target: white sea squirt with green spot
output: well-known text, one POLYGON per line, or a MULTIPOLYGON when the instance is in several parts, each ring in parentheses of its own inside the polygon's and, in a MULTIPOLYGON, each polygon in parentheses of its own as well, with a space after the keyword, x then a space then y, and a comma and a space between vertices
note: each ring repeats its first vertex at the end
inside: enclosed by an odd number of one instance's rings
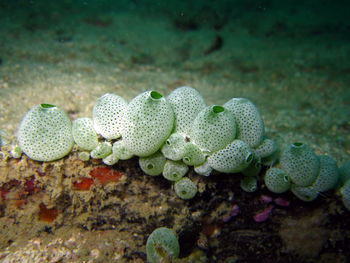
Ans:
POLYGON ((39 161, 53 161, 61 158, 67 155, 71 150, 74 144, 72 133, 72 125, 71 121, 65 112, 56 106, 51 104, 41 104, 33 107, 24 117, 19 127, 18 134, 18 139, 19 145, 25 154, 31 159, 39 161))
POLYGON ((156 91, 148 91, 143 93, 142 93, 136 97, 129 103, 124 116, 124 119, 121 131, 125 147, 136 156, 145 157, 157 152, 169 136, 174 126, 174 114, 171 106, 167 100, 163 96, 163 95, 156 91))
POLYGON ((230 111, 221 106, 217 105, 213 105, 205 108, 199 112, 196 118, 195 118, 191 127, 190 137, 194 144, 198 145, 200 149, 211 153, 222 149, 227 145, 234 140, 236 133, 236 124, 234 116, 230 111))
POLYGON ((217 173, 242 173, 241 187, 246 191, 252 192, 257 189, 262 166, 269 166, 264 179, 265 185, 269 190, 278 194, 291 190, 300 200, 313 201, 320 193, 338 188, 344 204, 350 211, 350 162, 346 162, 339 169, 333 157, 317 154, 307 145, 299 142, 291 144, 280 154, 276 142, 265 135, 263 120, 257 108, 250 100, 243 98, 233 98, 223 105, 207 106, 199 91, 187 86, 175 89, 166 99, 161 93, 152 90, 141 93, 128 103, 120 96, 108 93, 98 98, 92 112, 92 117, 78 118, 72 122, 63 110, 53 104, 42 104, 34 106, 25 116, 20 124, 18 132, 18 146, 12 147, 11 154, 12 158, 21 158, 22 152, 34 160, 47 162, 57 160, 67 155, 76 143, 80 160, 101 159, 105 165, 114 165, 120 160, 126 160, 135 156, 139 158, 139 165, 145 174, 153 176, 162 175, 172 183, 176 194, 184 200, 193 198, 198 190, 196 184, 185 175, 189 173, 192 179, 192 165, 197 174, 208 176, 217 173), (276 162, 278 167, 272 167, 276 162))

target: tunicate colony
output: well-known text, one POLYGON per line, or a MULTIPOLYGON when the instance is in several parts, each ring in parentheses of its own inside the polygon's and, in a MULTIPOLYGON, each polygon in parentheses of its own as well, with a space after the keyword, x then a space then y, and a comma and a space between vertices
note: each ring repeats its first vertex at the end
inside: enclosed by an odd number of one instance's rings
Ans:
POLYGON ((68 155, 75 143, 81 151, 78 156, 86 162, 89 158, 102 159, 106 165, 114 165, 120 160, 126 160, 135 156, 139 157, 139 165, 144 173, 151 176, 161 175, 174 184, 175 193, 182 199, 191 199, 197 194, 197 185, 186 175, 191 165, 197 174, 208 176, 216 172, 232 174, 242 173, 241 185, 242 189, 249 192, 255 191, 258 186, 258 177, 263 166, 268 166, 264 179, 265 185, 272 192, 281 193, 291 190, 300 200, 313 201, 320 193, 338 187, 344 203, 348 209, 350 205, 350 165, 346 164, 338 169, 335 159, 326 155, 316 155, 308 145, 299 142, 288 145, 278 156, 278 147, 273 139, 266 137, 263 120, 257 107, 247 98, 233 98, 222 105, 208 105, 198 91, 185 85, 174 90, 166 97, 156 91, 147 91, 140 94, 129 102, 115 94, 108 93, 97 99, 93 109, 92 117, 78 118, 72 122, 64 111, 55 105, 47 104, 36 105, 24 117, 19 127, 18 136, 19 147, 15 147, 12 155, 17 158, 21 156, 21 149, 31 159, 39 161, 53 161, 68 155), (279 160, 279 165, 272 167, 279 160))
MULTIPOLYGON (((114 165, 120 160, 127 160, 135 156, 139 158, 139 166, 145 174, 152 176, 160 175, 171 182, 177 196, 185 200, 192 199, 198 192, 196 183, 186 176, 192 165, 195 173, 206 177, 215 173, 242 174, 240 187, 245 191, 252 192, 257 189, 262 167, 267 167, 263 180, 266 187, 272 192, 279 194, 290 190, 295 196, 304 201, 313 201, 320 193, 334 189, 338 189, 345 207, 350 211, 350 161, 338 167, 335 160, 329 155, 318 155, 307 145, 301 142, 296 142, 289 145, 280 153, 274 140, 266 136, 263 120, 257 107, 247 98, 233 98, 222 105, 207 105, 202 96, 193 88, 185 86, 174 90, 166 98, 157 91, 147 91, 140 94, 129 102, 117 95, 108 93, 97 99, 93 109, 92 117, 78 118, 72 122, 64 111, 55 105, 47 104, 35 105, 23 118, 18 131, 18 145, 14 146, 11 152, 12 158, 20 158, 23 152, 33 160, 47 162, 57 160, 69 154, 76 144, 79 151, 78 157, 87 162, 90 158, 101 159, 107 165, 114 165)), ((146 241, 147 261, 153 263, 173 260, 179 256, 180 248, 176 233, 170 229, 161 227, 154 230, 146 241)), ((5 143, 0 137, 0 146, 5 143)))

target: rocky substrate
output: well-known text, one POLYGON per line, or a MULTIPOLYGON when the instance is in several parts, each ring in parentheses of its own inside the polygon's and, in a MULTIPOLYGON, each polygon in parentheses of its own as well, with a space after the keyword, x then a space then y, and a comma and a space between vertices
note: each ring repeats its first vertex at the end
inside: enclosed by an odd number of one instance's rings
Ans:
POLYGON ((276 195, 267 191, 261 183, 259 190, 254 193, 246 193, 239 187, 241 174, 215 174, 209 177, 200 176, 191 171, 189 177, 197 184, 199 191, 195 198, 187 201, 177 197, 171 186, 170 182, 160 176, 146 176, 141 170, 136 159, 122 161, 110 168, 95 159, 85 162, 78 159, 78 152, 74 151, 67 157, 58 161, 46 163, 33 161, 24 156, 19 159, 10 158, 7 149, 3 147, 0 157, 0 189, 1 193, 0 212, 0 262, 23 262, 24 257, 28 262, 146 262, 145 246, 148 235, 157 227, 165 226, 174 229, 178 235, 181 248, 180 262, 327 262, 331 258, 344 263, 350 256, 350 228, 349 213, 334 193, 326 193, 313 202, 307 203, 298 200, 291 194, 276 195), (259 217, 267 211, 266 218, 259 217), (285 201, 280 203, 276 199, 285 201))

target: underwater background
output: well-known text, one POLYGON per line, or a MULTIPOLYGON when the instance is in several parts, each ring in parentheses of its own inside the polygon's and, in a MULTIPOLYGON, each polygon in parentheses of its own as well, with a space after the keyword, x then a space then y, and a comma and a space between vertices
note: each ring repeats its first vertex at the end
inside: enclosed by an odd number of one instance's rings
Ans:
MULTIPOLYGON (((267 135, 283 145, 295 142, 305 142, 319 154, 328 154, 334 157, 339 165, 350 159, 350 2, 344 0, 294 1, 262 0, 178 1, 124 0, 119 1, 95 0, 66 0, 60 1, 30 0, 0 1, 0 135, 11 143, 16 143, 16 133, 21 119, 33 105, 44 103, 58 105, 66 111, 73 120, 79 117, 91 117, 91 112, 97 98, 106 93, 116 93, 129 101, 138 94, 147 90, 156 90, 165 95, 180 86, 190 86, 198 90, 208 103, 221 105, 233 97, 248 97, 259 109, 264 120, 267 135)), ((292 251, 301 262, 312 262, 338 258, 345 263, 347 259, 341 252, 337 253, 330 249, 325 252, 323 257, 319 256, 321 248, 308 247, 312 252, 308 253, 288 239, 281 254, 292 251)), ((213 250, 210 262, 236 262, 228 246, 221 250, 213 250)), ((325 220, 319 207, 324 203, 320 202, 303 230, 321 225, 312 225, 314 217, 325 220)), ((114 262, 143 262, 145 255, 140 252, 114 262)), ((343 232, 342 249, 349 248, 349 230, 343 232)), ((253 258, 240 256, 241 262, 253 262, 253 258)), ((229 239, 221 232, 221 242, 228 243, 229 239)), ((344 223, 338 223, 338 229, 344 228, 344 223)), ((265 262, 272 262, 274 258, 266 258, 265 262)), ((113 234, 107 234, 108 238, 114 239, 113 234)), ((282 256, 280 262, 288 262, 282 256)), ((2 241, 1 250, 6 247, 2 241)), ((246 201, 249 197, 240 197, 246 201)), ((300 209, 305 212, 308 207, 300 209)))
POLYGON ((95 99, 104 93, 111 92, 118 94, 129 100, 142 91, 153 89, 168 95, 176 86, 187 85, 196 88, 210 104, 222 104, 232 97, 246 97, 252 100, 260 109, 268 130, 272 135, 285 141, 308 141, 311 145, 319 147, 343 162, 345 152, 349 153, 349 117, 350 23, 348 14, 350 7, 349 1, 139 1, 4 1, 0 1, 0 60, 0 127, 10 135, 14 134, 21 119, 30 107, 39 103, 50 103, 61 106, 74 117, 89 116, 95 99))

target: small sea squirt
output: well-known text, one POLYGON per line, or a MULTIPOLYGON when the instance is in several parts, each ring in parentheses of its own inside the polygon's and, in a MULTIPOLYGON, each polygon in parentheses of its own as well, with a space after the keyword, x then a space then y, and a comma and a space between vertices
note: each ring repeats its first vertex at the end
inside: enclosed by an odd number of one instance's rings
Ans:
POLYGON ((147 262, 154 263, 167 262, 171 262, 179 256, 180 252, 180 246, 175 232, 171 229, 165 227, 161 227, 154 230, 150 235, 147 240, 146 246, 147 258, 147 262))

